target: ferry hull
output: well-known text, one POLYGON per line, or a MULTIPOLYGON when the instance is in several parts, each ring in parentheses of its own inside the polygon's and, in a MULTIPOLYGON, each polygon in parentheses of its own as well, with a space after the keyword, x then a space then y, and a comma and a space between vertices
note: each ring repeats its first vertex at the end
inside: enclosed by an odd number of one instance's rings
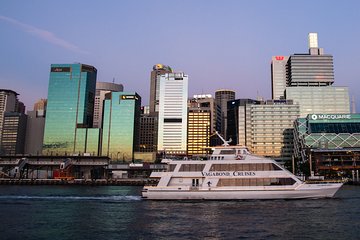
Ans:
POLYGON ((332 198, 338 190, 344 183, 332 183, 330 184, 303 184, 295 189, 279 190, 230 190, 210 189, 212 188, 195 190, 157 189, 156 187, 144 188, 142 194, 143 198, 153 200, 235 200, 258 199, 294 199, 317 198, 332 198))

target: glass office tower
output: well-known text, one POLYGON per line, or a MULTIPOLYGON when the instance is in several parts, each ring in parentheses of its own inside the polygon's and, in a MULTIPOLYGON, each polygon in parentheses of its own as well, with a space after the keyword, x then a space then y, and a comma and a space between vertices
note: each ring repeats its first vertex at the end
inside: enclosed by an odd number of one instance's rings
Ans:
POLYGON ((50 155, 56 154, 60 155, 64 155, 77 153, 81 154, 87 152, 86 143, 94 135, 88 136, 86 128, 92 128, 93 121, 94 101, 96 82, 97 71, 95 67, 78 63, 74 64, 52 64, 50 74, 48 94, 47 111, 45 123, 43 154, 50 155))
POLYGON ((221 129, 220 133, 223 135, 224 139, 228 140, 227 131, 227 102, 233 100, 235 100, 235 91, 231 90, 223 89, 219 89, 221 90, 216 90, 215 95, 215 100, 217 105, 220 106, 221 112, 221 129))
POLYGON ((305 117, 309 114, 316 113, 328 113, 335 114, 350 113, 350 100, 349 96, 348 87, 337 87, 330 86, 326 87, 286 87, 286 98, 291 99, 296 103, 300 105, 300 117, 305 117))
POLYGON ((121 160, 126 161, 133 160, 134 151, 139 151, 139 132, 141 108, 141 98, 136 92, 112 92, 105 95, 105 99, 103 109, 103 123, 102 146, 102 151, 101 155, 110 157, 113 160, 121 160))

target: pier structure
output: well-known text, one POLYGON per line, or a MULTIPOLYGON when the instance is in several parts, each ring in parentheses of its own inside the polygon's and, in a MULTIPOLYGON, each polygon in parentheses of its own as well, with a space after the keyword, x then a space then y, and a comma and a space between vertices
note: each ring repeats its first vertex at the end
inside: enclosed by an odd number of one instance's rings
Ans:
POLYGON ((165 170, 167 166, 163 164, 140 163, 128 162, 113 162, 107 157, 81 156, 0 156, 0 184, 82 184, 105 185, 144 185, 152 171, 161 171, 165 170))

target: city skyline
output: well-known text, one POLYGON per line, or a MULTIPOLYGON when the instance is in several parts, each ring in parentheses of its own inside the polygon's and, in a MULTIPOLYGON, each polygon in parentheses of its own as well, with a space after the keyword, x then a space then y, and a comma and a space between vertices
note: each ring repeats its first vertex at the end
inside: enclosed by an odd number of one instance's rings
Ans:
POLYGON ((170 3, 163 1, 120 1, 110 1, 105 4, 96 2, 86 2, 86 11, 77 11, 84 7, 85 1, 70 2, 66 1, 54 8, 53 2, 34 1, 30 3, 17 1, 3 1, 0 5, 0 30, 3 34, 3 43, 0 48, 5 57, 0 60, 1 71, 0 82, 2 88, 14 90, 20 94, 19 100, 25 103, 27 110, 31 110, 34 103, 39 99, 47 97, 50 64, 79 62, 95 66, 98 70, 98 81, 119 83, 124 85, 124 91, 137 91, 143 100, 143 105, 148 105, 150 90, 150 73, 153 65, 159 63, 169 65, 176 71, 183 71, 189 74, 189 95, 204 93, 213 93, 218 89, 230 89, 236 91, 236 98, 255 98, 259 95, 267 99, 271 99, 271 77, 270 64, 272 56, 286 56, 296 53, 306 53, 308 49, 307 36, 309 32, 318 32, 319 44, 329 54, 334 55, 335 86, 349 86, 350 97, 355 96, 357 112, 360 108, 360 99, 356 90, 360 88, 356 69, 360 54, 359 44, 360 34, 352 25, 360 20, 357 11, 360 5, 357 1, 348 1, 346 5, 335 1, 306 1, 298 2, 276 1, 269 2, 257 1, 227 1, 221 4, 214 1, 175 1, 170 3))

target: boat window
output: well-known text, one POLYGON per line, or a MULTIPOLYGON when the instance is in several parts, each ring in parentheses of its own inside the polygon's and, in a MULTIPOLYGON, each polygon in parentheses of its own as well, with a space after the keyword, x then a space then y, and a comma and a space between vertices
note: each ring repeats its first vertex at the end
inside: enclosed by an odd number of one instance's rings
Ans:
POLYGON ((168 170, 169 172, 173 172, 176 166, 176 164, 169 164, 168 166, 168 170))
POLYGON ((205 164, 182 164, 179 171, 182 172, 198 172, 203 171, 205 164))
POLYGON ((234 149, 227 150, 229 149, 225 150, 221 150, 220 153, 220 154, 227 155, 235 155, 236 154, 236 150, 234 149))
POLYGON ((217 186, 221 187, 222 186, 265 186, 282 185, 280 186, 288 185, 292 185, 296 182, 294 179, 290 178, 220 178, 218 182, 217 186))
POLYGON ((199 179, 192 179, 192 187, 198 187, 199 185, 199 179))
POLYGON ((280 167, 273 163, 272 164, 272 170, 282 170, 280 167))
POLYGON ((280 167, 273 163, 262 163, 246 164, 239 163, 235 164, 214 164, 211 166, 210 171, 273 171, 282 170, 280 167))

